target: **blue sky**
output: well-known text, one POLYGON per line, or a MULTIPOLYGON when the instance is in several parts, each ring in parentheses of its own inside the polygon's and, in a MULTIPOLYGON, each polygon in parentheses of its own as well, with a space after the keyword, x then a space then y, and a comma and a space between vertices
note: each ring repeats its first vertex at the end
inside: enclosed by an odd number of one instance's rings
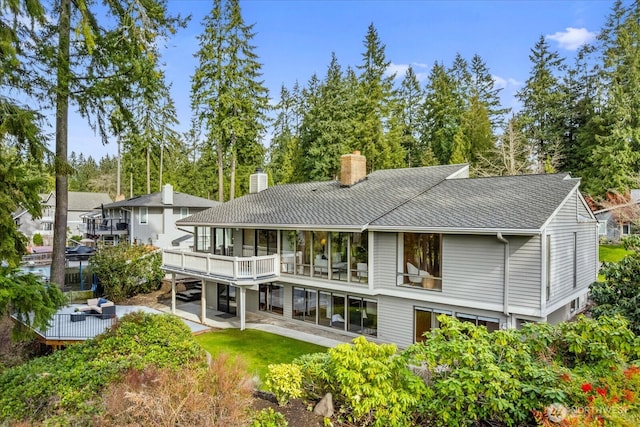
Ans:
MULTIPOLYGON (((297 80, 304 86, 314 72, 323 78, 334 51, 343 69, 360 64, 365 47, 363 43, 369 24, 373 23, 386 47, 386 55, 399 80, 410 63, 418 75, 425 78, 436 60, 450 66, 457 52, 469 61, 476 52, 483 58, 497 84, 502 88, 503 104, 508 107, 517 107, 513 96, 527 78, 531 65, 528 57, 531 49, 541 35, 548 38, 550 46, 571 63, 577 47, 593 38, 601 28, 613 5, 613 1, 596 0, 586 1, 489 1, 357 0, 246 0, 240 2, 245 22, 254 24, 256 52, 263 67, 263 79, 272 97, 277 99, 282 85, 291 88, 297 80)), ((172 84, 172 92, 180 122, 179 131, 187 131, 190 121, 190 79, 197 65, 193 56, 198 47, 196 37, 202 30, 202 18, 211 10, 212 0, 168 0, 170 12, 192 16, 187 29, 180 31, 168 44, 164 54, 167 78, 172 84)), ((115 139, 105 147, 79 117, 71 117, 69 129, 69 151, 82 152, 95 158, 116 152, 115 139)))

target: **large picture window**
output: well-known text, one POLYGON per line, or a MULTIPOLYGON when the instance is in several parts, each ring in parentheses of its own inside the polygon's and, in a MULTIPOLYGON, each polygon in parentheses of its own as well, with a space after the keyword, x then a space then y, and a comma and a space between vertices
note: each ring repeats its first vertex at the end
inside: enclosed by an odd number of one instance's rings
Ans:
POLYGON ((428 308, 416 307, 414 310, 414 318, 415 322, 414 329, 414 338, 415 342, 420 342, 426 340, 425 334, 429 333, 431 330, 441 327, 437 317, 442 314, 451 316, 452 313, 448 311, 436 310, 428 308))
POLYGON ((297 287, 293 287, 293 319, 294 319, 342 330, 370 336, 377 336, 378 305, 376 300, 351 295, 335 294, 325 291, 319 291, 297 287))
POLYGON ((196 231, 195 252, 203 252, 207 253, 211 252, 211 227, 196 227, 196 231))
POLYGON ((283 315, 284 297, 284 288, 282 285, 270 284, 259 284, 259 310, 276 314, 283 315))
POLYGON ((403 262, 401 268, 403 272, 403 284, 427 289, 442 290, 442 285, 441 272, 442 234, 426 233, 404 233, 403 238, 403 262))

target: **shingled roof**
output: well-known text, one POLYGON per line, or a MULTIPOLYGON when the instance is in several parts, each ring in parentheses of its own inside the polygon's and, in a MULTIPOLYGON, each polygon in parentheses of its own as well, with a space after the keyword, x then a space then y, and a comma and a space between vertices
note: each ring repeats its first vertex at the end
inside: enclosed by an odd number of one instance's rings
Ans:
POLYGON ((376 171, 368 175, 366 179, 350 187, 344 187, 337 181, 279 185, 205 210, 177 222, 181 226, 245 227, 300 229, 363 230, 407 229, 424 230, 523 230, 530 231, 539 230, 563 202, 579 186, 579 181, 566 175, 528 175, 507 177, 447 179, 464 169, 461 165, 440 166, 376 171))
MULTIPOLYGON (((162 192, 150 193, 152 194, 143 195, 120 201, 103 205, 104 208, 135 207, 164 207, 168 205, 162 203, 162 192)), ((202 208, 208 208, 217 205, 219 202, 179 192, 173 192, 173 202, 170 206, 177 207, 202 208)))
POLYGON ((481 229, 504 230, 540 230, 573 190, 578 188, 580 180, 571 178, 565 174, 546 174, 447 180, 443 181, 433 188, 383 216, 370 225, 371 229, 399 228, 416 230, 423 229, 437 230, 442 229, 474 230, 481 229))

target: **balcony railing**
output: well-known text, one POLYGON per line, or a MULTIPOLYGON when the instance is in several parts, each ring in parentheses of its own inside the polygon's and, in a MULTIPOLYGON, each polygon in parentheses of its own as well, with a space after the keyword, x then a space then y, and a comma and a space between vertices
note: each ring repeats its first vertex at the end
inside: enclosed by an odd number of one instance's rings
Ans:
POLYGON ((55 314, 49 323, 49 327, 45 329, 34 329, 40 336, 48 340, 66 340, 77 341, 93 338, 111 328, 117 321, 117 317, 105 317, 99 314, 77 313, 69 313, 55 314))
POLYGON ((92 235, 127 235, 129 231, 129 223, 119 218, 105 218, 103 219, 92 219, 87 223, 85 225, 85 233, 92 235))
POLYGON ((275 254, 271 255, 243 257, 226 256, 180 250, 166 249, 163 252, 163 268, 176 272, 181 272, 185 274, 194 273, 199 275, 222 278, 230 280, 250 282, 279 276, 279 256, 275 254))

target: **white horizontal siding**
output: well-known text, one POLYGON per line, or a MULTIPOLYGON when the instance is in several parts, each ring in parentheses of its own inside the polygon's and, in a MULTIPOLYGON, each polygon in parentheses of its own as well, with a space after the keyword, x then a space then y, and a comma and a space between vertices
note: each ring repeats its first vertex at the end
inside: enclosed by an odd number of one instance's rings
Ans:
POLYGON ((398 258, 397 247, 397 233, 374 233, 374 263, 373 267, 374 271, 373 275, 374 279, 374 288, 395 288, 397 281, 398 258))
POLYGON ((464 301, 471 301, 487 303, 501 304, 503 300, 504 246, 495 236, 445 235, 443 239, 442 262, 442 295, 460 301, 460 305, 464 305, 464 301))
POLYGON ((413 343, 414 325, 413 307, 417 304, 424 307, 424 303, 418 303, 408 299, 380 296, 378 300, 378 340, 385 342, 391 342, 403 348, 408 346, 413 343))
POLYGON ((509 241, 510 250, 509 271, 510 269, 509 285, 509 305, 513 306, 540 309, 541 293, 542 289, 541 280, 541 245, 539 236, 527 237, 505 236, 509 241))
POLYGON ((597 227, 595 222, 585 222, 584 220, 591 217, 575 192, 566 202, 548 225, 545 231, 551 240, 551 263, 549 267, 551 271, 551 295, 545 306, 549 308, 563 301, 569 301, 583 294, 590 284, 596 277, 598 265, 597 254, 597 227), (576 237, 577 249, 574 250, 574 232, 576 237), (576 280, 574 282, 574 263, 576 280))

